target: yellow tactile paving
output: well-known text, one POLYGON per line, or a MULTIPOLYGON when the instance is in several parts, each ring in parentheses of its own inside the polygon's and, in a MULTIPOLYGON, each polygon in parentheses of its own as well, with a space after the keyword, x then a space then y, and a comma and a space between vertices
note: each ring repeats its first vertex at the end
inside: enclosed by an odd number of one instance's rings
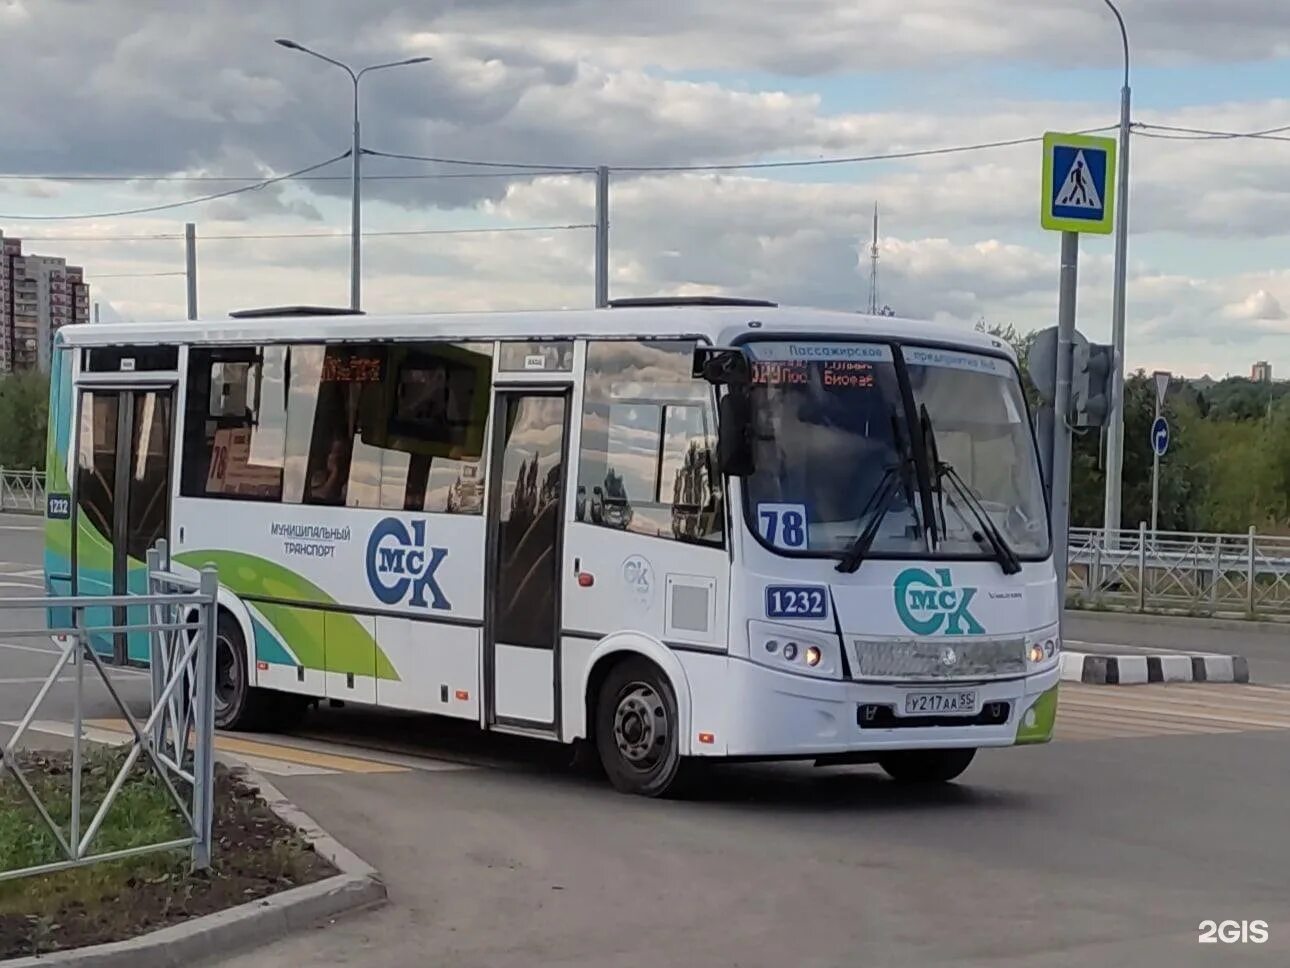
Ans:
POLYGON ((1095 686, 1063 682, 1060 690, 1055 735, 1058 741, 1083 741, 1274 730, 1290 730, 1290 687, 1265 686, 1242 684, 1154 684, 1134 686, 1095 686))
MULTIPOLYGON (((374 759, 368 759, 324 753, 283 744, 253 741, 217 734, 214 745, 217 751, 227 752, 235 756, 248 756, 263 760, 272 760, 338 772, 362 774, 399 773, 408 772, 408 768, 374 759)), ((88 720, 86 724, 99 729, 125 734, 129 734, 129 726, 124 720, 112 719, 88 720)))

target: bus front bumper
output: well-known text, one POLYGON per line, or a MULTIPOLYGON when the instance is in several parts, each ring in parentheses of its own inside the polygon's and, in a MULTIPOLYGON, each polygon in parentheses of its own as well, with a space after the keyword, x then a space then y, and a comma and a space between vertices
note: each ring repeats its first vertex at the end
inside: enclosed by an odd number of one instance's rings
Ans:
POLYGON ((711 734, 718 743, 692 744, 692 754, 740 757, 803 757, 901 749, 983 747, 998 747, 1044 743, 1051 740, 1056 713, 1059 666, 1021 679, 981 683, 885 684, 815 679, 779 672, 737 657, 696 657, 683 663, 690 678, 694 734, 711 734), (1006 718, 996 724, 958 725, 953 717, 934 717, 939 725, 901 723, 906 695, 911 692, 954 692, 975 689, 980 710, 1007 703, 1006 718), (706 696, 702 683, 712 681, 716 669, 695 667, 720 661, 726 688, 706 696), (891 718, 862 725, 866 707, 889 707, 891 718))

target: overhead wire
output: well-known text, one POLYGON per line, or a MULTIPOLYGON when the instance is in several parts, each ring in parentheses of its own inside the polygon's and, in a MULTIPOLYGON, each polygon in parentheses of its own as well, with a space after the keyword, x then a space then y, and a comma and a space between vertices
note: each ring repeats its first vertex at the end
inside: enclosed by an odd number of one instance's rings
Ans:
MULTIPOLYGON (((595 229, 595 223, 558 224, 432 229, 384 230, 365 231, 360 234, 363 238, 421 236, 527 233, 595 229)), ((181 233, 159 233, 133 236, 24 236, 24 241, 35 243, 57 242, 67 244, 76 243, 180 241, 186 237, 181 233)), ((319 232, 214 234, 207 235, 197 234, 197 242, 236 240, 347 239, 352 235, 346 231, 319 232)))
MULTIPOLYGON (((608 166, 611 171, 634 174, 776 170, 844 165, 942 156, 1031 144, 1044 140, 1040 135, 965 144, 848 156, 745 162, 608 166)), ((517 178, 561 174, 583 174, 595 171, 595 166, 560 165, 423 155, 364 148, 361 153, 374 157, 425 163, 491 169, 484 172, 454 172, 369 174, 363 177, 370 180, 424 180, 466 178, 517 178)), ((94 213, 34 215, 0 214, 0 221, 72 221, 132 216, 171 210, 259 190, 284 181, 345 181, 345 176, 319 176, 312 173, 351 156, 347 150, 325 161, 222 191, 168 203, 94 213)), ((1169 140, 1207 140, 1256 139, 1290 141, 1290 124, 1248 132, 1237 132, 1135 122, 1131 129, 1136 136, 1169 140)), ((234 176, 194 175, 108 175, 90 174, 44 175, 37 173, 0 173, 0 180, 97 181, 229 181, 243 180, 234 176)), ((1081 135, 1115 130, 1116 124, 1075 131, 1081 135)), ((416 230, 404 234, 445 234, 456 230, 416 230)), ((286 233, 270 237, 288 238, 307 237, 307 233, 286 233)), ((518 228, 522 231, 553 230, 518 228)))
MULTIPOLYGON (((752 170, 796 168, 841 165, 937 156, 1015 146, 1043 142, 1043 135, 962 145, 852 156, 794 160, 736 163, 637 166, 612 166, 611 171, 638 173, 663 172, 687 172, 752 170)), ((1115 124, 1073 132, 1079 134, 1090 134, 1114 130, 1115 124)))
MULTIPOLYGON (((524 233, 592 229, 596 227, 594 223, 570 223, 528 226, 511 226, 439 229, 381 230, 361 233, 362 237, 389 237, 524 233)), ((275 233, 232 235, 213 235, 199 236, 198 241, 217 240, 246 240, 320 238, 349 239, 352 233, 340 231, 334 232, 300 233, 275 233)))
MULTIPOLYGON (((296 171, 269 177, 261 175, 225 175, 166 173, 134 173, 124 174, 0 172, 0 181, 113 182, 248 182, 242 188, 167 204, 166 208, 195 204, 289 180, 314 182, 349 181, 349 175, 314 175, 310 173, 351 156, 349 150, 325 161, 296 171)), ((1042 142, 1041 135, 966 144, 859 155, 777 161, 606 166, 612 171, 632 173, 661 172, 748 170, 842 165, 963 153, 1042 142)), ((362 148, 363 155, 416 162, 493 169, 482 172, 362 173, 361 181, 405 181, 537 177, 554 173, 593 173, 597 166, 544 164, 535 162, 503 161, 427 155, 362 148)), ((1185 136, 1200 140, 1241 139, 1290 140, 1290 125, 1243 132, 1133 122, 1133 132, 1149 137, 1185 136)), ((1079 135, 1115 131, 1117 124, 1074 131, 1079 135)), ((23 216, 0 215, 4 219, 25 220, 23 216)), ((109 217, 115 213, 103 213, 95 217, 109 217)))
POLYGON ((86 275, 95 280, 105 279, 128 278, 178 277, 188 275, 183 271, 163 271, 161 272, 119 273, 110 273, 104 274, 91 272, 86 275))
POLYGON ((524 162, 505 162, 454 158, 382 151, 364 148, 361 154, 383 158, 475 167, 502 169, 531 169, 545 172, 586 173, 595 171, 596 167, 586 165, 578 166, 539 164, 524 162))
POLYGON ((263 179, 256 183, 198 197, 167 203, 128 209, 97 213, 26 215, 0 214, 0 221, 68 221, 118 217, 154 213, 183 207, 233 196, 247 192, 260 190, 273 184, 292 179, 327 166, 350 156, 350 150, 325 161, 288 173, 263 179))
POLYGON ((1248 132, 1238 132, 1136 122, 1132 126, 1134 133, 1141 136, 1163 140, 1198 141, 1233 140, 1243 139, 1277 141, 1290 141, 1290 125, 1284 125, 1248 132))
MULTIPOLYGON (((125 174, 117 175, 82 173, 45 174, 31 173, 0 173, 0 181, 47 181, 73 183, 80 182, 164 182, 184 183, 189 182, 257 182, 265 178, 263 174, 237 176, 160 174, 125 174)), ((503 171, 376 174, 361 173, 360 181, 411 181, 532 177, 551 174, 550 170, 503 171)), ((350 175, 300 175, 290 180, 305 182, 347 182, 352 179, 350 175)))

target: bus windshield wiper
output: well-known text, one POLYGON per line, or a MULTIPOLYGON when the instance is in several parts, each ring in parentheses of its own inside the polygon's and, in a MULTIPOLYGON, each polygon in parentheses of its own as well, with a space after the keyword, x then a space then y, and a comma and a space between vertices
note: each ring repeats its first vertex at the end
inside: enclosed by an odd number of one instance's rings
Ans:
POLYGON ((1005 575, 1017 574, 1022 570, 1019 557, 990 517, 980 498, 952 465, 940 460, 933 427, 925 404, 920 407, 920 421, 924 438, 930 447, 935 460, 931 473, 940 497, 941 535, 943 541, 946 534, 943 504, 943 481, 948 479, 963 502, 972 513, 981 530, 973 533, 977 541, 990 545, 1005 575))
POLYGON ((992 548, 999 561, 1004 574, 1011 575, 1019 573, 1021 569, 1020 559, 992 520, 978 497, 953 466, 942 463, 941 470, 954 486, 963 501, 972 511, 982 530, 981 535, 992 548))
POLYGON ((870 515, 864 528, 847 550, 837 566, 838 572, 851 573, 856 571, 871 547, 885 518, 895 487, 899 484, 904 490, 908 506, 913 507, 913 486, 911 475, 913 460, 908 437, 902 430, 898 412, 893 405, 889 410, 894 443, 897 449, 897 463, 886 468, 882 477, 860 515, 861 520, 870 515))
POLYGON ((844 554, 836 567, 837 572, 854 573, 863 561, 874 541, 886 516, 891 499, 899 482, 898 472, 901 465, 892 465, 886 469, 877 487, 861 513, 861 518, 869 517, 864 528, 844 554))

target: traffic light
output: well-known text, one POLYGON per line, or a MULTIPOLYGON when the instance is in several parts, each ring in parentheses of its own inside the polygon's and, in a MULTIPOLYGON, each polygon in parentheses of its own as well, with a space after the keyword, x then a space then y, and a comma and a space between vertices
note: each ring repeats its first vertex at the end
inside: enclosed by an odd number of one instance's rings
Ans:
POLYGON ((1102 426, 1109 420, 1114 374, 1113 346, 1089 343, 1075 348, 1072 369, 1072 425, 1079 427, 1089 427, 1102 426))

